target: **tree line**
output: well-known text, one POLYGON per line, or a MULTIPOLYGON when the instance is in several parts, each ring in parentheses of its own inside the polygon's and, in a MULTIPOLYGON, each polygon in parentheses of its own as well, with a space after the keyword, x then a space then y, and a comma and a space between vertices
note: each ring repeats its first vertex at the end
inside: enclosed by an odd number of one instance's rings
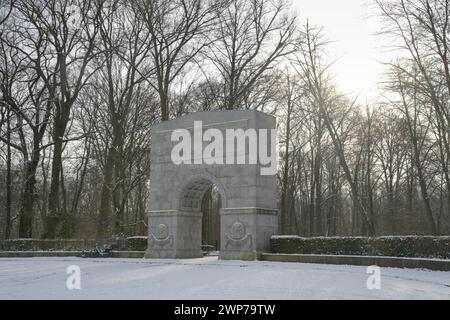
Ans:
MULTIPOLYGON (((86 0, 11 0, 0 2, 0 177, 0 233, 5 239, 19 237, 65 238, 108 237, 114 234, 144 234, 146 229, 145 215, 149 188, 158 181, 149 181, 152 124, 198 111, 213 110, 254 109, 275 115, 278 119, 280 164, 277 176, 278 182, 281 233, 311 236, 420 234, 448 234, 450 230, 450 131, 449 0, 374 0, 375 11, 383 20, 382 34, 393 41, 399 57, 385 64, 381 97, 369 104, 341 92, 332 72, 326 37, 322 29, 296 17, 289 2, 282 0, 86 0)), ((217 198, 209 192, 209 207, 219 209, 210 201, 217 198)))

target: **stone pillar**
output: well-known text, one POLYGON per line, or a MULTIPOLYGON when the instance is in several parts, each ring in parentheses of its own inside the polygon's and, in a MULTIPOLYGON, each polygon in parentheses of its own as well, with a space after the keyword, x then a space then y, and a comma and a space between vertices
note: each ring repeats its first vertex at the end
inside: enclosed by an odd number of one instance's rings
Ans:
POLYGON ((201 223, 202 213, 186 211, 173 210, 171 211, 153 211, 148 214, 148 224, 149 232, 148 247, 145 256, 147 258, 198 258, 203 256, 201 248, 201 223))
POLYGON ((258 253, 263 252, 268 252, 270 243, 270 236, 277 234, 278 223, 277 210, 257 208, 226 208, 220 210, 221 222, 221 242, 220 259, 229 260, 254 260, 258 259, 258 253))

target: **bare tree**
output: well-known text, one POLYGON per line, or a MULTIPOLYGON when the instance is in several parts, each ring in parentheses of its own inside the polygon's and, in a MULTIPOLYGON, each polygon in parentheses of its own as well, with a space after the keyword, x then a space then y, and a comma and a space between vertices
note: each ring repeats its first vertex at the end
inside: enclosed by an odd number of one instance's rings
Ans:
POLYGON ((137 70, 148 70, 148 55, 152 47, 149 43, 152 36, 147 30, 141 15, 136 15, 126 3, 119 6, 119 1, 110 1, 104 8, 100 33, 104 56, 99 62, 103 65, 96 79, 96 86, 104 95, 105 99, 101 99, 100 104, 107 106, 107 111, 108 126, 102 129, 110 130, 107 138, 108 142, 105 161, 103 169, 104 179, 101 194, 99 214, 100 232, 103 236, 111 232, 110 227, 114 226, 116 231, 120 231, 119 225, 123 222, 124 208, 124 202, 129 192, 125 185, 127 165, 131 165, 135 161, 127 157, 126 141, 129 135, 135 135, 139 127, 131 127, 131 133, 127 131, 136 119, 132 109, 136 104, 136 94, 140 94, 146 79, 137 70), (110 224, 111 218, 114 223, 110 224))
POLYGON ((73 232, 73 223, 67 220, 63 227, 61 223, 63 218, 69 218, 64 215, 66 209, 61 207, 60 198, 60 188, 62 176, 62 156, 66 130, 70 120, 71 110, 80 92, 94 71, 87 68, 89 63, 95 55, 95 39, 97 31, 98 8, 102 6, 100 1, 62 1, 58 0, 46 1, 34 1, 22 0, 16 2, 18 33, 24 37, 24 41, 30 46, 29 51, 36 54, 28 55, 31 64, 42 82, 48 94, 48 98, 54 109, 52 126, 53 146, 51 181, 48 206, 47 227, 46 236, 52 238, 62 228, 61 232, 69 234, 73 232))
MULTIPOLYGON (((399 84, 395 91, 404 90, 399 94, 412 94, 420 98, 420 102, 431 107, 433 112, 429 114, 430 130, 434 131, 439 148, 437 155, 438 161, 446 187, 447 213, 450 213, 450 179, 449 170, 450 148, 450 111, 448 102, 450 95, 450 78, 448 26, 450 21, 450 1, 428 0, 413 1, 408 0, 384 1, 380 0, 376 2, 386 25, 384 32, 397 40, 397 49, 405 52, 409 60, 409 63, 391 63, 390 67, 397 70, 393 73, 398 74, 397 81, 406 79, 417 87, 412 90, 405 91, 405 86, 399 84)), ((436 226, 432 219, 432 211, 431 204, 425 203, 426 210, 431 232, 436 233, 436 226)), ((423 188, 429 188, 422 181, 423 188)), ((408 122, 415 119, 409 118, 408 122)), ((425 194, 430 193, 425 189, 425 194)), ((405 97, 406 102, 409 97, 405 97)))
POLYGON ((168 120, 170 113, 169 107, 170 93, 170 87, 186 66, 190 62, 196 57, 199 52, 209 45, 210 41, 203 36, 214 27, 215 17, 213 13, 221 7, 221 1, 181 0, 168 1, 152 0, 140 0, 134 2, 135 10, 136 14, 140 14, 145 22, 147 29, 151 36, 149 39, 152 45, 151 55, 153 59, 153 63, 155 70, 155 77, 154 81, 150 81, 151 86, 157 91, 160 101, 161 117, 162 121, 168 120))
MULTIPOLYGON (((308 23, 305 28, 305 42, 300 48, 300 53, 292 63, 303 77, 305 82, 305 86, 308 90, 313 104, 320 115, 333 143, 345 176, 350 187, 352 198, 359 209, 366 226, 369 235, 374 235, 375 233, 373 222, 367 212, 360 195, 349 166, 345 153, 345 148, 344 143, 339 132, 343 118, 336 113, 332 113, 332 106, 337 104, 333 101, 343 100, 338 98, 330 84, 330 80, 327 72, 329 65, 324 65, 321 56, 325 43, 322 38, 320 29, 310 27, 308 23)), ((348 110, 352 110, 354 103, 349 103, 348 110)), ((343 112, 344 117, 348 114, 343 112)))
MULTIPOLYGON (((212 35, 212 42, 205 54, 219 74, 219 79, 223 86, 221 97, 224 109, 232 110, 241 108, 245 98, 254 88, 265 72, 271 68, 284 57, 294 52, 298 41, 296 30, 296 18, 288 15, 288 4, 283 0, 272 1, 262 0, 245 1, 241 0, 234 0, 229 2, 225 10, 216 11, 217 24, 212 35)), ((210 73, 205 67, 204 73, 210 73)), ((212 81, 212 76, 206 77, 212 81)))
POLYGON ((18 21, 12 20, 2 25, 2 28, 7 28, 18 32, 6 33, 2 34, 0 47, 1 51, 1 72, 2 82, 1 89, 3 106, 7 108, 9 117, 7 135, 6 139, 0 135, 0 140, 16 150, 22 155, 24 166, 22 198, 20 220, 19 237, 32 237, 32 222, 36 192, 35 188, 36 182, 36 172, 40 159, 41 151, 49 145, 43 145, 44 135, 47 129, 53 106, 46 89, 42 82, 41 75, 34 72, 35 68, 32 59, 40 59, 40 55, 44 49, 43 38, 42 34, 35 38, 33 49, 27 48, 23 43, 22 35, 19 31, 18 21), (12 114, 17 124, 11 128, 12 114), (15 138, 16 142, 11 138, 14 133, 15 138))

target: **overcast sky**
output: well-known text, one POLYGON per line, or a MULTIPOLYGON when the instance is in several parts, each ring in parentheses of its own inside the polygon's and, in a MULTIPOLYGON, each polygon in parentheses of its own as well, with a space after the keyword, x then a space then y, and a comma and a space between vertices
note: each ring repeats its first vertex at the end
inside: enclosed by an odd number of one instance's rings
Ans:
POLYGON ((381 38, 375 35, 380 26, 379 20, 374 13, 373 0, 292 0, 295 9, 300 19, 300 23, 304 25, 307 17, 311 24, 324 26, 323 32, 327 39, 333 41, 328 48, 329 53, 337 60, 332 71, 335 73, 337 83, 342 91, 354 95, 358 94, 363 101, 373 98, 377 95, 377 83, 384 69, 379 61, 386 61, 386 48, 381 38))

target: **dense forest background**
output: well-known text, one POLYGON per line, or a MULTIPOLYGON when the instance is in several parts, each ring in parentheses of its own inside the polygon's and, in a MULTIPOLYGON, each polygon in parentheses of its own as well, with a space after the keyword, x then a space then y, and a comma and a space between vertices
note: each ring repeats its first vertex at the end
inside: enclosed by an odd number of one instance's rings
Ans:
MULTIPOLYGON (((321 28, 295 17, 289 3, 283 0, 9 0, 1 0, 0 17, 0 238, 88 238, 145 234, 145 214, 150 186, 159 182, 149 180, 151 139, 150 130, 153 124, 197 111, 210 110, 254 109, 275 115, 278 121, 280 158, 278 178, 281 233, 309 236, 436 234, 450 234, 450 61, 450 0, 373 0, 374 12, 382 18, 383 28, 379 33, 391 40, 399 54, 394 61, 386 61, 380 96, 375 102, 361 104, 361 99, 343 94, 330 69, 332 62, 326 48, 329 40, 321 28)), ((217 211, 217 196, 212 191, 204 201, 210 211, 217 211)))

